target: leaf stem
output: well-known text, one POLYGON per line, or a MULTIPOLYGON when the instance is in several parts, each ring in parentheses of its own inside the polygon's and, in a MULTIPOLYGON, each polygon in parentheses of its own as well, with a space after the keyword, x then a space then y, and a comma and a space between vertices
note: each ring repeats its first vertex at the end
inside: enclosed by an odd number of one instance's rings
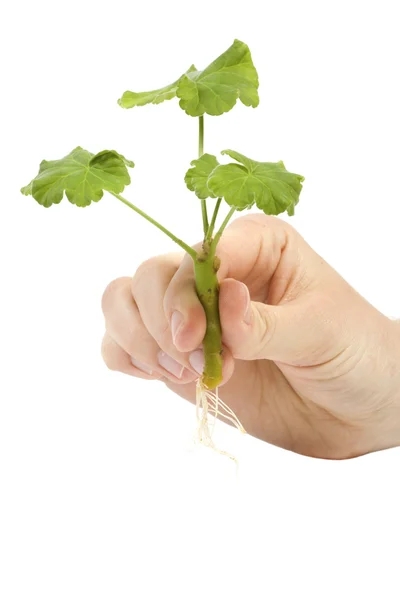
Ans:
MULTIPOLYGON (((204 151, 204 117, 203 115, 199 117, 198 151, 199 159, 203 155, 204 151)), ((204 239, 206 239, 208 230, 209 228, 206 201, 205 199, 201 199, 201 206, 203 223, 204 239)))
POLYGON ((201 199, 201 206, 203 223, 204 239, 206 239, 209 228, 206 201, 205 199, 201 199))
POLYGON ((206 241, 210 242, 212 237, 218 212, 222 199, 221 197, 217 199, 217 200, 212 217, 208 230, 206 237, 206 241))
POLYGON ((223 222, 220 228, 214 238, 211 244, 210 250, 213 254, 214 253, 217 245, 221 237, 223 232, 229 221, 233 215, 236 209, 236 207, 232 206, 229 212, 223 222))
POLYGON ((203 115, 199 117, 199 133, 198 152, 200 158, 204 152, 204 117, 203 115))
POLYGON ((134 205, 124 198, 119 194, 109 191, 110 194, 114 196, 123 203, 132 209, 163 232, 164 233, 177 244, 185 251, 195 260, 197 256, 197 254, 195 250, 173 234, 167 229, 143 211, 134 205))

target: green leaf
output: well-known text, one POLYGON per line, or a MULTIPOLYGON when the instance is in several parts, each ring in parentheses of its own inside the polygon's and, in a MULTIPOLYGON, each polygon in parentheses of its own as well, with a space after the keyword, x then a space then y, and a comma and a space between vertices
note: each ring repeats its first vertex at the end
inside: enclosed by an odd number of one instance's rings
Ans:
POLYGON ((200 199, 212 198, 216 197, 212 191, 208 188, 207 183, 209 177, 211 173, 219 164, 217 158, 213 155, 205 153, 198 159, 196 159, 191 162, 192 168, 188 170, 185 176, 185 182, 189 190, 193 191, 200 199))
POLYGON ((115 151, 104 150, 95 155, 78 146, 69 154, 61 159, 52 161, 43 160, 40 164, 39 174, 26 186, 20 189, 24 195, 32 195, 37 202, 46 207, 60 203, 65 193, 69 201, 77 206, 84 207, 100 200, 103 195, 103 191, 109 191, 120 194, 131 181, 127 167, 134 168, 134 163, 115 151))
POLYGON ((257 107, 259 103, 258 88, 259 83, 257 72, 254 66, 248 46, 236 39, 229 49, 202 71, 193 71, 183 76, 179 82, 176 95, 180 98, 180 106, 189 116, 200 116, 206 113, 210 115, 220 115, 231 110, 239 98, 245 106, 257 107))
POLYGON ((239 98, 244 105, 255 107, 259 105, 258 87, 259 83, 257 72, 254 66, 248 46, 239 40, 235 40, 231 46, 205 69, 201 71, 197 70, 194 65, 173 83, 159 89, 148 92, 139 93, 126 91, 118 101, 119 105, 126 109, 151 103, 156 104, 177 96, 180 100, 180 107, 189 115, 195 117, 206 113, 210 115, 220 115, 231 110, 239 98))
POLYGON ((270 162, 260 162, 250 159, 243 155, 231 150, 226 150, 221 153, 227 155, 238 162, 218 166, 212 172, 207 182, 208 187, 217 197, 222 196, 230 206, 235 206, 239 211, 255 205, 265 213, 271 215, 277 215, 285 211, 290 215, 294 215, 294 207, 298 203, 304 177, 287 171, 282 161, 274 163, 270 162))
POLYGON ((151 103, 153 104, 157 104, 175 97, 180 80, 187 74, 197 70, 193 64, 185 74, 173 83, 159 89, 146 92, 142 92, 138 93, 130 91, 125 91, 121 98, 118 100, 118 104, 123 108, 131 108, 137 106, 143 106, 151 103))

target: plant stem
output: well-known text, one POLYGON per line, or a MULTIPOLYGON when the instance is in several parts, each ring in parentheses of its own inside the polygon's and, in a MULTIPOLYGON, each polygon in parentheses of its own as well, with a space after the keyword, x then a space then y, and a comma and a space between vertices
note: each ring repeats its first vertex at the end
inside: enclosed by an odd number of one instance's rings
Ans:
POLYGON ((206 237, 206 241, 210 242, 212 237, 218 212, 222 199, 221 197, 217 199, 217 200, 212 217, 208 230, 206 237))
POLYGON ((209 230, 208 217, 207 211, 206 200, 205 199, 201 199, 201 207, 202 213, 203 225, 204 239, 206 239, 208 230, 209 230))
POLYGON ((204 359, 205 363, 202 378, 202 383, 209 389, 214 389, 222 382, 222 337, 219 310, 219 285, 217 277, 217 272, 218 268, 214 260, 215 256, 212 252, 207 252, 197 257, 194 263, 196 289, 197 294, 206 314, 206 331, 203 342, 204 359))
POLYGON ((198 152, 200 158, 204 152, 204 117, 203 115, 199 117, 199 133, 198 152))
POLYGON ((197 256, 197 252, 192 248, 184 242, 155 220, 140 209, 131 203, 120 195, 111 191, 108 192, 116 197, 116 198, 139 214, 143 217, 148 221, 154 225, 164 233, 184 250, 195 260, 197 256))
POLYGON ((198 254, 194 262, 196 291, 206 315, 206 331, 203 341, 204 359, 205 363, 202 378, 202 384, 210 390, 219 386, 222 380, 222 335, 219 311, 219 284, 217 276, 220 261, 216 254, 217 245, 225 228, 235 211, 235 207, 231 208, 214 238, 211 238, 221 198, 219 198, 216 205, 208 233, 210 238, 206 237, 202 252, 198 254))
MULTIPOLYGON (((204 151, 204 117, 202 114, 199 118, 198 154, 199 158, 203 155, 204 151)), ((209 227, 208 220, 207 208, 205 199, 201 199, 201 206, 203 223, 204 239, 206 238, 209 227)))
POLYGON ((215 253, 216 248, 219 241, 226 226, 233 215, 236 209, 233 205, 230 210, 223 222, 220 228, 212 241, 211 246, 211 253, 215 253))

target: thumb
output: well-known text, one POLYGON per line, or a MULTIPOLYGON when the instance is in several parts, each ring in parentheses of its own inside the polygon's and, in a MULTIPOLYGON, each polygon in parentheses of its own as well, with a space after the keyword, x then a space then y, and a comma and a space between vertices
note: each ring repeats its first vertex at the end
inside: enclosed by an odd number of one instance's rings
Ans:
POLYGON ((299 298, 282 305, 270 305, 250 300, 249 290, 245 284, 227 277, 220 285, 219 303, 223 342, 230 350, 234 358, 245 360, 267 359, 294 365, 308 365, 323 361, 332 348, 332 344, 337 338, 334 331, 335 327, 332 318, 318 301, 318 297, 310 298, 299 298))

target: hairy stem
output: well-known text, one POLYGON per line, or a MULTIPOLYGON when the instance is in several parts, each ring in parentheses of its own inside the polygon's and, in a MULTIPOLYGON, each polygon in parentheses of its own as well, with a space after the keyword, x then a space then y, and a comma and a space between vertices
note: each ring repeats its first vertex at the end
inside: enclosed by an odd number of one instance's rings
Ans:
POLYGON ((177 244, 185 251, 195 260, 197 256, 197 252, 182 240, 178 238, 172 233, 167 229, 143 211, 131 203, 120 195, 111 191, 108 192, 116 197, 116 198, 139 214, 159 229, 164 233, 177 244))
POLYGON ((215 225, 216 220, 220 206, 222 199, 223 198, 218 198, 216 203, 212 217, 207 233, 206 237, 206 241, 210 242, 212 237, 215 225))

